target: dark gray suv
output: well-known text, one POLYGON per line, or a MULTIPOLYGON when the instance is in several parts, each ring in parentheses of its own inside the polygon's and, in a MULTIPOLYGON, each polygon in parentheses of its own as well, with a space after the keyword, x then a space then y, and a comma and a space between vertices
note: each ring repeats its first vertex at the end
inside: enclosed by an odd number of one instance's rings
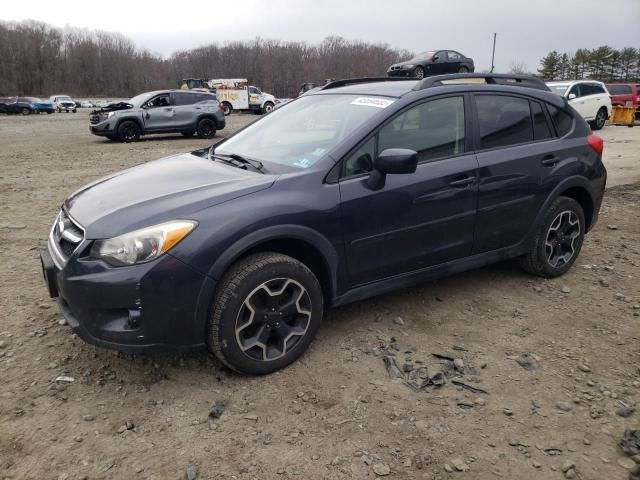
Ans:
POLYGON ((113 103, 104 108, 92 112, 90 116, 90 130, 93 134, 125 142, 137 141, 141 135, 164 133, 181 133, 185 136, 197 135, 201 138, 213 138, 217 130, 225 128, 225 119, 223 110, 215 94, 204 92, 194 92, 178 90, 161 90, 141 94, 125 102, 113 103))

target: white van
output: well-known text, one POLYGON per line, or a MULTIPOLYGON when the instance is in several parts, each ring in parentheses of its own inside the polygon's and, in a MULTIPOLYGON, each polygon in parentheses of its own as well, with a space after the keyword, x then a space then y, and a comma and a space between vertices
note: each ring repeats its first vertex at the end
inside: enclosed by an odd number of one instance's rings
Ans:
POLYGON ((242 78, 238 79, 211 79, 207 82, 210 88, 214 89, 218 99, 224 108, 225 115, 231 114, 234 110, 241 111, 254 111, 258 113, 268 113, 272 111, 277 103, 275 97, 270 94, 262 92, 258 87, 248 85, 248 80, 242 78))

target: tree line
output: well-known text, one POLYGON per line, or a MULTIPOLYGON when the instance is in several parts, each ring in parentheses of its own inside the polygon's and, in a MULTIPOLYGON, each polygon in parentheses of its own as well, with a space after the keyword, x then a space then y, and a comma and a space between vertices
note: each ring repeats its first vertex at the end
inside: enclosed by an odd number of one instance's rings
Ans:
POLYGON ((136 47, 130 39, 118 33, 68 28, 64 29, 52 27, 43 22, 25 21, 21 22, 0 22, 0 96, 21 95, 43 96, 60 93, 78 96, 129 97, 145 91, 179 87, 182 78, 248 78, 251 83, 278 97, 294 97, 303 82, 321 82, 325 79, 383 75, 390 64, 411 57, 410 52, 392 48, 385 44, 375 44, 332 36, 317 44, 256 38, 250 41, 221 44, 214 42, 206 46, 176 52, 167 58, 136 47))
POLYGON ((632 47, 626 47, 618 50, 607 46, 602 46, 591 50, 587 49, 579 49, 572 53, 561 53, 555 50, 550 52, 541 59, 540 66, 537 73, 546 80, 595 79, 605 82, 640 82, 640 50, 632 47))

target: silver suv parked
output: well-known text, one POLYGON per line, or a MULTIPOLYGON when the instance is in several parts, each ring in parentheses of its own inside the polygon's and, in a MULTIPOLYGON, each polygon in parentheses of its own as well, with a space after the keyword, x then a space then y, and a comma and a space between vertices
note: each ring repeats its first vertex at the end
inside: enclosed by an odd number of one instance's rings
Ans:
POLYGON ((125 102, 114 103, 92 112, 90 116, 90 130, 93 134, 125 142, 137 141, 141 135, 163 133, 180 133, 188 137, 196 134, 201 138, 213 138, 217 130, 225 128, 225 119, 223 110, 215 94, 203 92, 195 92, 179 90, 163 90, 143 93, 125 102))

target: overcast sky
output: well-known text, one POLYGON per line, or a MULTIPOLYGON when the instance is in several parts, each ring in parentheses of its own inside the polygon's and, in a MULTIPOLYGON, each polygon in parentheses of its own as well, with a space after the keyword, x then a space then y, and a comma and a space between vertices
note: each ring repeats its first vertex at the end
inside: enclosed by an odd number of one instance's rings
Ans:
POLYGON ((47 0, 5 1, 0 6, 0 20, 36 19, 61 27, 70 26, 121 32, 135 41, 138 46, 166 55, 176 50, 191 48, 210 43, 252 39, 257 37, 316 42, 330 35, 388 44, 395 47, 418 51, 444 48, 457 50, 474 59, 478 71, 490 67, 493 32, 497 32, 496 67, 498 71, 507 70, 514 60, 522 61, 530 71, 536 71, 541 56, 553 49, 570 52, 582 47, 591 48, 605 44, 617 48, 628 46, 640 47, 640 0, 319 0, 242 0, 182 2, 178 0, 146 2, 137 0, 99 2, 83 0, 55 1, 47 0))

